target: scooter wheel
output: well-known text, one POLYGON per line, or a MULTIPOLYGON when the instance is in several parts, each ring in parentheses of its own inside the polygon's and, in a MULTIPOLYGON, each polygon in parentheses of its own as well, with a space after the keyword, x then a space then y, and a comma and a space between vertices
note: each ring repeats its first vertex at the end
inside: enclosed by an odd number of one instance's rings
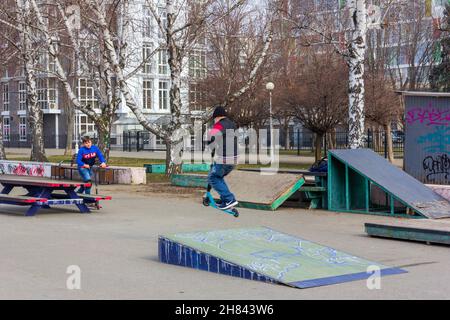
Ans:
POLYGON ((239 217, 239 212, 235 209, 232 210, 234 217, 238 218, 236 217, 239 217))
POLYGON ((210 201, 208 197, 204 197, 203 200, 203 205, 205 206, 209 206, 210 205, 210 201))

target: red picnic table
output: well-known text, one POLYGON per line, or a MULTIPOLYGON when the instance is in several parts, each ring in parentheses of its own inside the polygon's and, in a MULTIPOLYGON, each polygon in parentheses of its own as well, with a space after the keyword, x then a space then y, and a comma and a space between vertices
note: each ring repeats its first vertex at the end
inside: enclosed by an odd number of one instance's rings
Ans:
POLYGON ((74 190, 81 186, 89 187, 92 183, 88 183, 66 180, 54 180, 38 177, 7 175, 0 175, 0 182, 3 186, 0 196, 0 203, 25 206, 30 206, 24 215, 29 216, 34 216, 39 209, 44 208, 50 208, 51 205, 76 205, 81 213, 90 213, 90 210, 86 204, 93 203, 97 204, 98 209, 98 202, 101 200, 109 200, 112 198, 108 196, 77 194, 74 190), (16 196, 8 194, 16 187, 20 187, 26 189, 28 193, 23 196, 16 196))

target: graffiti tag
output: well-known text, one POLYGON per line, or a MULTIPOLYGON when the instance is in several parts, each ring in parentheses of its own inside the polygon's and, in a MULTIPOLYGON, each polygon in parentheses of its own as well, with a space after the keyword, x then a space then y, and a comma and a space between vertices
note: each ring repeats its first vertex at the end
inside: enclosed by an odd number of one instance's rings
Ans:
POLYGON ((17 164, 11 164, 11 163, 6 165, 2 163, 0 165, 0 174, 11 174, 25 176, 30 176, 43 177, 44 175, 44 167, 42 164, 34 165, 24 165, 21 163, 17 164))
POLYGON ((406 115, 406 121, 410 124, 417 122, 424 124, 428 126, 435 125, 446 126, 450 125, 450 109, 445 109, 445 110, 433 108, 431 102, 427 108, 414 108, 408 111, 406 115))
POLYGON ((433 156, 427 156, 423 161, 423 168, 424 170, 427 174, 426 178, 429 179, 436 175, 444 175, 445 179, 448 179, 448 177, 450 173, 450 158, 445 154, 441 155, 437 155, 434 159, 433 156))
POLYGON ((440 126, 435 128, 435 132, 426 134, 418 137, 417 142, 419 144, 431 143, 431 145, 424 147, 423 150, 430 153, 441 152, 450 154, 449 148, 450 144, 450 127, 440 126))

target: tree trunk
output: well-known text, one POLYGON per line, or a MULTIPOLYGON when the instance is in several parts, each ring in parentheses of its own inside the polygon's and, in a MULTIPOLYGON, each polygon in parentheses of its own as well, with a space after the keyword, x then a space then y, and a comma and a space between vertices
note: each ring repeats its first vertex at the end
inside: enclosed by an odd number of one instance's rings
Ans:
POLYGON ((322 159, 322 143, 324 135, 323 133, 316 133, 315 148, 315 153, 314 151, 315 157, 315 161, 322 159))
POLYGON ((34 59, 32 55, 33 50, 32 45, 32 30, 28 23, 30 13, 30 3, 27 1, 16 1, 19 11, 19 24, 18 26, 21 39, 21 54, 23 59, 26 78, 28 119, 31 131, 31 151, 30 160, 33 161, 44 162, 48 161, 45 154, 43 135, 43 113, 37 102, 37 96, 35 70, 34 59))
POLYGON ((352 38, 349 43, 348 48, 349 52, 347 62, 349 69, 349 145, 351 149, 354 149, 363 147, 364 121, 365 121, 364 110, 364 62, 366 47, 367 17, 366 0, 349 0, 349 8, 353 23, 352 38))
POLYGON ((64 154, 64 155, 68 156, 72 156, 73 133, 74 129, 74 119, 75 115, 74 108, 68 105, 66 108, 67 116, 67 127, 66 146, 64 154))
POLYGON ((3 142, 3 124, 1 120, 0 123, 0 160, 6 160, 6 155, 3 142))
POLYGON ((98 147, 103 154, 107 162, 109 161, 110 151, 110 138, 111 126, 110 126, 106 129, 98 127, 97 126, 98 136, 98 147))
POLYGON ((166 147, 166 176, 170 176, 174 174, 178 174, 181 173, 181 169, 182 165, 181 163, 177 164, 175 161, 175 156, 174 151, 175 153, 177 148, 174 147, 170 141, 165 141, 166 147))
POLYGON ((40 106, 36 105, 29 108, 30 112, 29 119, 30 128, 32 133, 31 136, 31 153, 30 160, 40 162, 47 162, 48 160, 45 154, 44 142, 43 135, 44 137, 43 128, 43 111, 38 107, 40 106))
POLYGON ((37 96, 35 76, 33 68, 28 61, 25 68, 26 70, 27 93, 28 105, 29 118, 28 119, 31 131, 31 154, 30 159, 31 161, 46 162, 48 161, 45 152, 44 143, 43 120, 43 112, 37 102, 37 96))
POLYGON ((285 123, 284 127, 285 131, 285 150, 289 150, 290 149, 290 145, 289 124, 289 118, 285 118, 285 123))
POLYGON ((331 132, 328 133, 328 149, 335 149, 336 147, 336 133, 334 129, 332 129, 331 132))
POLYGON ((387 151, 388 159, 392 164, 394 161, 394 156, 392 139, 391 126, 390 120, 388 123, 384 125, 385 135, 386 133, 387 145, 387 151))

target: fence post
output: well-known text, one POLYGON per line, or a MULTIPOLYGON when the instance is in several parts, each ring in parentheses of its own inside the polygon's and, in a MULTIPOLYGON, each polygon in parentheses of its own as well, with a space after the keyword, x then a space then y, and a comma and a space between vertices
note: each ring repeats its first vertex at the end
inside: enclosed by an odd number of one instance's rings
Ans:
POLYGON ((384 155, 387 160, 387 132, 385 132, 384 135, 384 155))
POLYGON ((297 155, 300 156, 300 130, 301 129, 297 128, 297 155))
POLYGON ((140 141, 141 135, 140 133, 142 132, 138 131, 136 133, 136 151, 139 152, 140 150, 140 141))

